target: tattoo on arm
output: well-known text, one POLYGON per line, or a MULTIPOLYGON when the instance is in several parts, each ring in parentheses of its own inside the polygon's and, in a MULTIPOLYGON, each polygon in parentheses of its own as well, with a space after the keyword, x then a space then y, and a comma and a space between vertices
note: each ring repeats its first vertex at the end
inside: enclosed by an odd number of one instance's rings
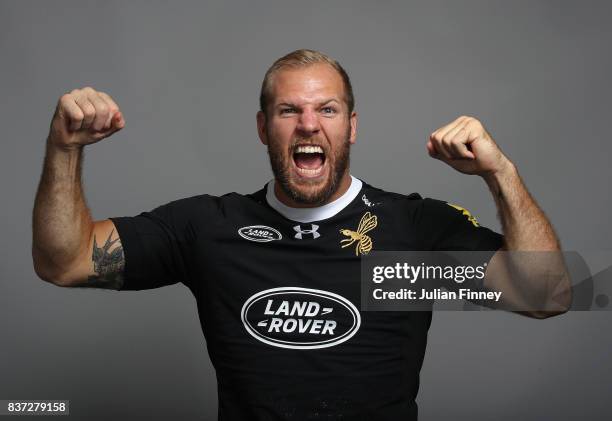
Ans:
POLYGON ((102 247, 98 247, 95 235, 94 236, 92 259, 94 266, 94 271, 96 274, 88 277, 87 284, 88 287, 93 287, 111 289, 120 289, 124 283, 123 272, 125 265, 125 260, 123 250, 118 236, 114 240, 110 240, 115 230, 113 230, 102 247), (117 243, 117 247, 112 250, 109 249, 117 243))

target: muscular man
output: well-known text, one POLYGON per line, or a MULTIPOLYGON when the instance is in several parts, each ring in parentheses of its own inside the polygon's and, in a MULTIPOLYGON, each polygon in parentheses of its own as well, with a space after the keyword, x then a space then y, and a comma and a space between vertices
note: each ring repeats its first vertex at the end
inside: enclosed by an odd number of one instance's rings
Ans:
MULTIPOLYGON (((83 147, 108 137, 126 126, 120 109, 109 95, 91 88, 77 89, 60 97, 51 125, 43 173, 36 199, 33 218, 33 255, 35 271, 43 279, 63 287, 90 287, 137 290, 183 282, 195 295, 209 353, 218 378, 220 420, 310 419, 314 418, 392 420, 417 418, 416 395, 432 312, 362 312, 357 308, 360 301, 360 259, 372 250, 490 250, 494 260, 501 250, 560 250, 553 228, 525 188, 513 163, 504 155, 481 123, 473 117, 462 116, 431 133, 426 146, 429 154, 461 172, 482 176, 493 194, 503 228, 503 236, 477 224, 468 213, 442 201, 388 192, 374 187, 349 174, 349 152, 356 139, 358 118, 349 77, 336 61, 314 50, 297 50, 277 60, 267 72, 262 85, 257 123, 259 137, 267 148, 274 176, 260 191, 246 195, 232 193, 217 197, 204 194, 171 202, 139 215, 93 221, 84 199, 80 178, 83 147)), ((486 281, 503 290, 508 279, 487 276, 486 281)), ((550 312, 527 311, 522 314, 540 318, 565 311, 550 312)), ((565 299, 567 305, 567 283, 561 283, 565 299)))

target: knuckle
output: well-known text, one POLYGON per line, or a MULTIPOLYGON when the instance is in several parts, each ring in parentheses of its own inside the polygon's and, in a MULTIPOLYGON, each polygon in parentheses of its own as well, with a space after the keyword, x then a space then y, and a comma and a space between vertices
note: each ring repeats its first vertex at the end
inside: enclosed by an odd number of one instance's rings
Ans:
POLYGON ((66 93, 60 97, 58 103, 62 106, 64 106, 73 99, 72 95, 68 93, 66 93))
POLYGON ((471 116, 467 118, 467 124, 472 124, 479 123, 479 121, 474 117, 471 116))
POLYGON ((104 92, 98 92, 99 95, 105 100, 110 102, 114 102, 112 98, 108 93, 104 92))
POLYGON ((473 120, 468 126, 470 130, 472 130, 477 133, 482 131, 483 130, 483 126, 477 120, 473 120))
POLYGON ((80 110, 76 110, 70 114, 70 118, 76 121, 82 121, 84 118, 85 117, 83 112, 80 110))
POLYGON ((102 103, 99 103, 97 107, 97 111, 101 114, 107 114, 109 110, 109 108, 106 104, 102 103))
POLYGON ((85 106, 82 111, 83 113, 84 118, 88 120, 93 119, 95 115, 95 111, 92 106, 85 106))

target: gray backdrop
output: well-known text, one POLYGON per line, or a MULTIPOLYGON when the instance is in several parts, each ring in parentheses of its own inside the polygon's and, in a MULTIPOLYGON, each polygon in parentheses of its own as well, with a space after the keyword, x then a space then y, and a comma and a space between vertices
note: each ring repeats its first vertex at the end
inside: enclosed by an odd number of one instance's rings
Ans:
MULTIPOLYGON (((85 1, 62 2, 2 1, 0 5, 0 114, 2 141, 0 168, 2 195, 0 289, 0 399, 71 399, 71 419, 215 419, 216 383, 198 322, 195 300, 182 285, 141 292, 64 289, 39 281, 31 264, 31 211, 41 168, 46 134, 55 103, 64 92, 88 85, 109 92, 122 108, 128 124, 122 133, 86 149, 84 177, 87 198, 95 219, 135 214, 174 199, 202 193, 253 192, 271 177, 265 149, 257 138, 255 121, 259 88, 264 72, 274 59, 296 48, 317 48, 337 58, 347 69, 353 81, 360 118, 357 143, 352 150, 352 173, 385 190, 421 194, 463 204, 486 225, 499 230, 492 199, 480 178, 461 175, 426 155, 427 134, 463 113, 478 117, 517 165, 528 186, 555 225, 566 249, 607 249, 610 236, 610 139, 611 7, 604 2, 371 2, 203 2, 85 1)), ((610 313, 572 313, 542 321, 499 312, 435 313, 418 401, 422 420, 493 419, 545 420, 609 419, 612 387, 610 313)))

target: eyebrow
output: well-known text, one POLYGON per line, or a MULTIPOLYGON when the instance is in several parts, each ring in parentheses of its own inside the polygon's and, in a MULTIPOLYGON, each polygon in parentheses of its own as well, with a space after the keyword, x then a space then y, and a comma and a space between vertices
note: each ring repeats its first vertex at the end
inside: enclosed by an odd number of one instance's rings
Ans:
MULTIPOLYGON (((319 103, 318 105, 321 106, 325 105, 331 102, 335 102, 339 104, 341 103, 335 98, 330 98, 319 103)), ((276 107, 288 106, 289 107, 298 108, 298 106, 292 103, 288 102, 282 102, 278 104, 277 103, 276 107)))

